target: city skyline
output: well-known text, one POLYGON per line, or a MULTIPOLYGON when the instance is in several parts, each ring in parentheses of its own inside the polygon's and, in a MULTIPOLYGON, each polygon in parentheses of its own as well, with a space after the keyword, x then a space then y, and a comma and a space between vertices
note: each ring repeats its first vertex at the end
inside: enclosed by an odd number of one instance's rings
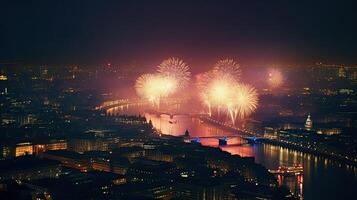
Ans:
POLYGON ((357 30, 354 25, 357 15, 351 1, 244 1, 239 0, 155 1, 50 1, 4 1, 0 6, 0 199, 31 200, 71 200, 172 199, 211 200, 215 199, 240 200, 324 200, 355 199, 357 195, 357 59, 357 30))

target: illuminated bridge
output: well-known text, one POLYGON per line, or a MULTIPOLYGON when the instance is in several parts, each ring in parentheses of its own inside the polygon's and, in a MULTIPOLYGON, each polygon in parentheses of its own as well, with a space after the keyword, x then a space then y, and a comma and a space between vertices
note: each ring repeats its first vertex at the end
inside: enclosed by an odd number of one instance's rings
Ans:
MULTIPOLYGON (((96 107, 96 110, 100 110, 111 111, 117 108, 127 108, 130 106, 132 106, 151 105, 151 102, 141 99, 121 99, 119 100, 107 101, 96 107)), ((176 115, 200 116, 204 116, 208 114, 204 114, 196 112, 188 112, 172 111, 174 112, 168 111, 163 111, 157 110, 154 108, 144 111, 146 112, 160 116, 161 115, 168 115, 172 118, 176 115)), ((190 98, 166 98, 162 100, 162 106, 167 107, 167 106, 175 108, 175 106, 179 105, 186 102, 190 98)))
MULTIPOLYGON (((96 107, 97 110, 105 110, 116 107, 122 106, 135 105, 139 105, 150 104, 150 102, 146 100, 137 98, 135 99, 122 99, 110 101, 103 102, 101 105, 96 107)), ((174 105, 183 103, 187 101, 189 99, 187 98, 166 98, 162 100, 162 104, 168 105, 166 104, 174 105)))
POLYGON ((227 143, 229 139, 238 138, 244 139, 248 142, 246 143, 254 143, 263 138, 259 137, 251 137, 239 135, 234 135, 232 136, 211 136, 197 137, 189 138, 190 142, 196 143, 200 143, 202 139, 217 139, 219 143, 220 146, 224 146, 228 144, 227 143))
POLYGON ((120 99, 118 100, 108 101, 104 102, 99 106, 96 107, 97 110, 107 110, 115 107, 124 106, 134 105, 143 104, 147 104, 148 102, 144 100, 140 99, 120 99))
POLYGON ((200 119, 204 121, 215 125, 221 128, 222 129, 229 131, 234 132, 240 135, 236 137, 256 138, 257 134, 252 131, 248 130, 243 130, 232 125, 226 124, 225 123, 218 120, 213 119, 207 116, 201 116, 200 119))

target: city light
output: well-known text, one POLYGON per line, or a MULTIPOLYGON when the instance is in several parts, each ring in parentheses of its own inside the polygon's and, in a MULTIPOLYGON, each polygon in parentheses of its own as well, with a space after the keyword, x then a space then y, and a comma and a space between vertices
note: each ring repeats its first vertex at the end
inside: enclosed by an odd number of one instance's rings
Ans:
POLYGON ((357 171, 357 30, 354 25, 357 18, 354 4, 347 1, 329 1, 317 0, 307 3, 299 1, 292 3, 284 1, 213 1, 101 1, 81 3, 63 1, 56 3, 2 1, 0 15, 0 199, 34 199, 39 200, 78 199, 233 199, 325 200, 356 199, 357 171))

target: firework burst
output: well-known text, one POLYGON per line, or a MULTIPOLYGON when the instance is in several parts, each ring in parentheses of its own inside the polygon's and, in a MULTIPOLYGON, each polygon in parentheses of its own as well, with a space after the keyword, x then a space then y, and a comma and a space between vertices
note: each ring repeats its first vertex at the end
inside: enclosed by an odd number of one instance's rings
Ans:
POLYGON ((257 109, 258 103, 258 94, 255 88, 249 85, 245 84, 239 84, 234 87, 232 91, 232 95, 229 101, 227 101, 227 108, 232 118, 233 124, 237 117, 240 119, 243 119, 247 117, 257 109))
POLYGON ((268 80, 268 85, 273 88, 276 88, 282 85, 283 81, 283 75, 280 70, 274 69, 270 69, 268 72, 268 77, 267 82, 268 80))
POLYGON ((219 116, 221 110, 225 111, 232 121, 233 125, 237 119, 243 119, 247 117, 256 110, 258 103, 258 95, 256 89, 251 86, 244 84, 238 83, 240 76, 241 72, 239 64, 230 59, 225 59, 217 62, 213 69, 197 77, 197 87, 200 92, 203 104, 208 107, 208 113, 212 116, 212 110, 216 109, 219 116))
POLYGON ((177 85, 176 80, 172 78, 168 77, 164 77, 159 74, 144 74, 137 79, 134 87, 136 91, 139 96, 148 100, 154 104, 155 105, 159 106, 161 98, 166 97, 174 93, 176 89, 177 85))
POLYGON ((224 106, 227 101, 232 95, 232 87, 235 83, 235 82, 225 79, 220 78, 218 79, 214 79, 208 86, 207 94, 212 106, 215 106, 220 107, 224 106))
POLYGON ((177 81, 177 85, 179 88, 183 88, 187 86, 189 79, 190 81, 190 76, 189 67, 184 61, 177 58, 171 58, 164 60, 158 67, 158 71, 161 75, 165 77, 169 77, 174 79, 177 81))
POLYGON ((232 59, 222 59, 224 60, 220 60, 214 65, 213 70, 217 75, 231 76, 237 81, 240 79, 241 73, 240 65, 232 59))

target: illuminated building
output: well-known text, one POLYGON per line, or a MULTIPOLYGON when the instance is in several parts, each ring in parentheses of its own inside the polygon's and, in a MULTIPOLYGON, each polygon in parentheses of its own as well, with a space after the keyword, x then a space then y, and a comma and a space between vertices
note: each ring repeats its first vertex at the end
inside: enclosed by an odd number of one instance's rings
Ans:
POLYGON ((126 157, 131 163, 134 159, 145 156, 144 155, 144 149, 139 147, 122 147, 124 148, 115 149, 117 150, 113 151, 113 155, 117 155, 119 156, 126 157))
POLYGON ((33 145, 33 151, 35 155, 36 153, 36 155, 44 152, 45 150, 45 145, 41 144, 35 144, 37 145, 33 145))
POLYGON ((171 185, 167 184, 160 184, 162 185, 157 185, 149 189, 148 191, 152 193, 154 199, 172 199, 173 191, 173 187, 171 185))
POLYGON ((269 127, 265 127, 264 132, 264 136, 265 138, 276 139, 277 137, 277 130, 276 130, 273 128, 269 127))
POLYGON ((91 139, 73 139, 69 140, 68 146, 68 150, 70 151, 74 151, 80 153, 82 153, 88 151, 94 151, 98 150, 103 151, 107 151, 108 149, 108 142, 105 141, 105 140, 93 138, 89 138, 91 139))
POLYGON ((4 81, 8 80, 6 75, 2 75, 4 74, 0 75, 0 81, 4 81))
POLYGON ((146 182, 146 181, 151 182, 156 181, 160 176, 160 179, 165 179, 165 177, 167 177, 172 174, 175 169, 175 165, 174 164, 165 162, 148 160, 144 159, 137 159, 129 168, 127 174, 129 178, 130 176, 132 181, 139 180, 146 182))
POLYGON ((144 147, 144 142, 138 141, 118 141, 120 142, 116 145, 119 147, 144 147))
POLYGON ((174 196, 179 198, 180 199, 207 199, 211 200, 216 199, 236 199, 232 193, 231 194, 230 189, 228 186, 220 185, 216 185, 208 186, 209 184, 208 182, 206 187, 203 183, 203 185, 184 183, 178 183, 174 185, 174 196))
POLYGON ((341 129, 337 128, 318 128, 317 131, 318 134, 333 135, 339 134, 341 133, 341 129))
POLYGON ((30 143, 20 143, 16 145, 15 152, 15 157, 17 157, 27 155, 32 155, 33 153, 33 145, 30 143))
POLYGON ((36 120, 36 116, 32 114, 28 114, 24 115, 23 114, 17 115, 19 114, 13 114, 3 113, 1 116, 1 123, 3 124, 7 124, 16 123, 20 126, 26 125, 29 124, 33 124, 36 120))
POLYGON ((142 125, 147 124, 145 118, 142 118, 134 116, 115 116, 114 118, 115 122, 120 123, 118 124, 133 125, 142 125))
POLYGON ((64 140, 52 140, 48 143, 44 144, 39 144, 33 145, 33 149, 34 154, 38 154, 42 153, 46 151, 55 150, 66 150, 67 148, 67 142, 64 140))
POLYGON ((123 185, 123 184, 127 183, 126 180, 125 176, 120 176, 115 180, 112 182, 116 185, 123 185))
POLYGON ((338 72, 338 76, 341 78, 346 78, 346 69, 345 68, 341 66, 340 68, 339 66, 338 72))
POLYGON ((97 159, 93 161, 92 166, 93 169, 96 170, 100 171, 111 172, 110 160, 104 159, 97 159))
POLYGON ((83 158, 81 154, 75 152, 69 151, 57 150, 59 151, 48 151, 43 153, 42 156, 43 157, 48 159, 60 161, 63 165, 70 168, 74 168, 79 170, 82 172, 87 172, 90 168, 90 163, 88 159, 83 158))
POLYGON ((312 67, 312 75, 316 81, 333 81, 338 79, 339 71, 339 67, 341 66, 333 65, 319 64, 312 67))
POLYGON ((311 117, 312 116, 308 115, 305 125, 305 129, 307 130, 311 130, 313 125, 312 122, 311 117))
POLYGON ((294 114, 292 110, 288 110, 287 108, 287 110, 283 110, 279 112, 279 116, 285 117, 289 116, 293 116, 294 114))
POLYGON ((53 140, 55 141, 50 141, 50 143, 46 144, 45 145, 45 149, 46 151, 53 150, 66 150, 67 148, 67 142, 64 140, 53 140))
POLYGON ((14 157, 15 153, 14 150, 15 152, 15 148, 13 147, 7 146, 3 146, 1 147, 2 153, 2 157, 3 159, 7 159, 13 157, 14 157))
POLYGON ((297 129, 301 128, 301 124, 295 123, 282 123, 284 124, 279 124, 279 128, 284 129, 282 130, 297 129))
POLYGON ((46 178, 53 178, 58 176, 61 172, 60 162, 45 159, 41 159, 37 157, 31 156, 27 156, 25 157, 21 157, 8 160, 0 161, 0 180, 14 179, 15 180, 26 180, 46 178))
POLYGON ((142 147, 146 150, 151 150, 156 149, 157 145, 158 144, 152 143, 145 143, 145 145, 144 143, 142 147))
POLYGON ((164 153, 158 150, 145 150, 145 158, 150 159, 148 160, 162 161, 169 162, 173 162, 174 158, 174 156, 173 155, 164 153))
POLYGON ((341 94, 349 95, 354 94, 354 90, 352 89, 342 88, 344 89, 340 89, 339 92, 341 94))
POLYGON ((33 124, 36 120, 36 116, 31 114, 27 114, 29 115, 21 115, 17 116, 17 123, 21 126, 29 124, 33 124))
POLYGON ((1 124, 11 124, 16 122, 16 120, 14 116, 9 114, 3 113, 1 115, 1 124))

